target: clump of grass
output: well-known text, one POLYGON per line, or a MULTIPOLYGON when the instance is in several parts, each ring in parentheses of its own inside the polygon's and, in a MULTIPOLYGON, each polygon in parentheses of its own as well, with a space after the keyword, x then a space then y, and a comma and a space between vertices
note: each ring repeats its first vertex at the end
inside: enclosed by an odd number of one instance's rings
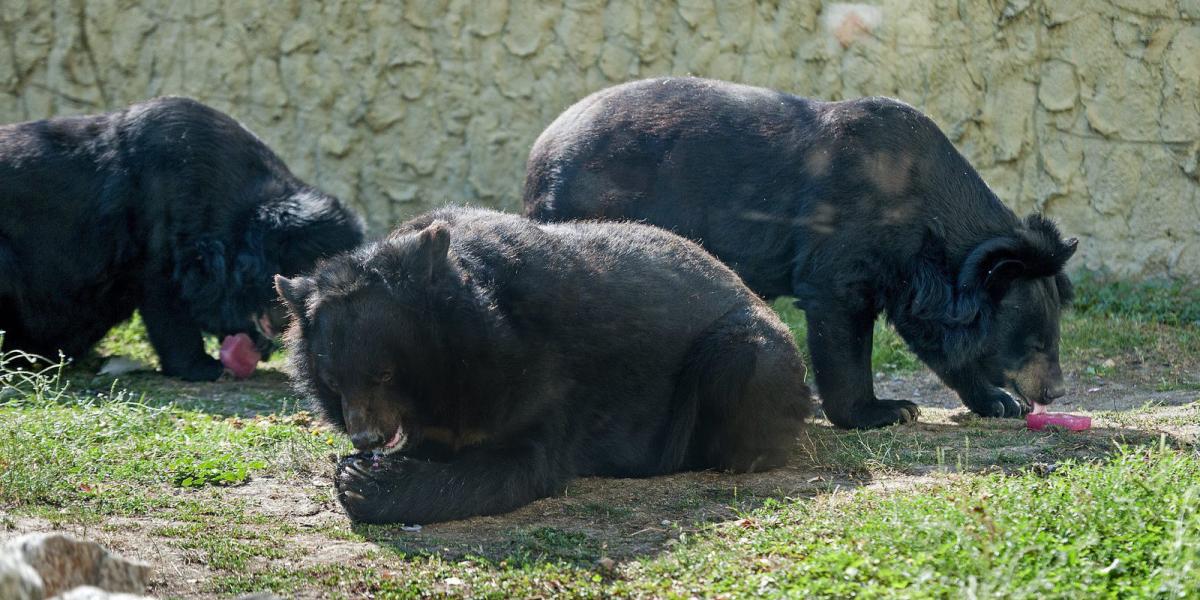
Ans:
POLYGON ((552 527, 541 527, 518 533, 515 540, 518 547, 506 561, 514 565, 524 565, 542 562, 559 562, 585 564, 595 561, 600 555, 600 543, 585 533, 574 531, 567 531, 552 527))
MULTIPOLYGON (((14 349, 0 352, 0 402, 15 398, 21 399, 30 398, 53 401, 63 396, 66 392, 66 386, 61 383, 66 361, 61 359, 55 361, 14 349)), ((0 350, 4 347, 4 332, 0 329, 0 350)))
POLYGON ((169 468, 173 475, 172 480, 174 485, 185 488, 200 487, 211 485, 225 486, 241 484, 249 479, 251 471, 262 470, 267 466, 264 460, 247 460, 240 456, 229 453, 213 456, 185 456, 177 458, 172 462, 169 468))

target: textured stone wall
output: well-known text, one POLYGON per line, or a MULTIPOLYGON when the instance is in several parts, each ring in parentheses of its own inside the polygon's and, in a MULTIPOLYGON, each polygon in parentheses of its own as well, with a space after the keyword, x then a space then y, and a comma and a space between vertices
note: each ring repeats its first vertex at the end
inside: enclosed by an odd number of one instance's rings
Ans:
POLYGON ((0 0, 0 121, 14 121, 103 110, 162 94, 189 94, 236 116, 273 146, 298 174, 361 207, 377 232, 403 217, 445 202, 469 202, 516 210, 526 154, 537 134, 564 108, 591 91, 625 80, 665 74, 692 74, 762 85, 829 100, 876 94, 896 96, 929 112, 1005 200, 1020 212, 1043 209, 1084 240, 1079 265, 1124 276, 1200 277, 1200 0, 887 0, 853 5, 815 1, 431 0, 402 2, 263 0, 0 0))

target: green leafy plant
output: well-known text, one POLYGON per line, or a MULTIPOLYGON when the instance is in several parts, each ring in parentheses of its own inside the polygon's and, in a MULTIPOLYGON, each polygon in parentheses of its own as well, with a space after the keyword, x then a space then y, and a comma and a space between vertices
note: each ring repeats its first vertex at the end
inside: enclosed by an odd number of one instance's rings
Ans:
POLYGON ((226 486, 242 484, 248 480, 252 470, 260 470, 266 467, 265 461, 259 460, 245 461, 227 454, 208 458, 190 457, 180 457, 170 464, 173 485, 185 488, 196 488, 211 485, 226 486))

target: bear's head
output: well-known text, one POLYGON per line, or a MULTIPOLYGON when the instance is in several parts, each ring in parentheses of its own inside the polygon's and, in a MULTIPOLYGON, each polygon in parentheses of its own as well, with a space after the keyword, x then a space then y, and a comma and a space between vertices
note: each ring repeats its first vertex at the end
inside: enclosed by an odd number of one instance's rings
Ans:
POLYGON ((194 320, 207 332, 222 335, 245 333, 251 336, 260 351, 266 352, 286 324, 287 313, 272 287, 272 276, 276 274, 295 275, 312 269, 320 259, 351 249, 362 243, 364 229, 360 218, 335 198, 310 188, 304 188, 276 201, 263 204, 247 219, 243 231, 221 235, 209 234, 175 244, 175 280, 194 320))
MULTIPOLYGON (((1058 353, 1058 327, 1062 310, 1072 301, 1072 285, 1062 270, 1078 245, 1078 239, 1063 240, 1054 223, 1039 215, 1030 215, 1012 235, 996 236, 971 249, 955 277, 947 279, 939 268, 926 264, 924 273, 918 272, 907 316, 931 325, 928 336, 911 336, 919 341, 911 345, 942 377, 980 382, 1012 391, 1028 403, 1047 404, 1066 393, 1058 353)), ((901 317, 898 328, 913 321, 901 317)))
POLYGON ((461 284, 449 256, 450 232, 443 222, 436 222, 418 231, 400 232, 353 253, 340 255, 323 263, 310 277, 275 277, 276 290, 294 317, 286 335, 294 378, 303 393, 314 398, 326 419, 346 433, 358 451, 396 452, 416 445, 433 424, 445 422, 444 413, 456 407, 454 368, 447 361, 469 361, 471 356, 446 346, 472 336, 462 328, 472 313, 455 300, 461 284))

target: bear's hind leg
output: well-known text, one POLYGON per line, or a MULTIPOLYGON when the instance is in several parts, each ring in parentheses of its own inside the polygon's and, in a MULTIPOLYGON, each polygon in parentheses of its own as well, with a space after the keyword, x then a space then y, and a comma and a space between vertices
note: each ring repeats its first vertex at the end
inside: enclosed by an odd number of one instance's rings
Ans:
POLYGON ((737 309, 721 318, 693 347, 684 376, 693 373, 696 418, 691 447, 694 457, 689 466, 744 472, 762 471, 786 464, 804 420, 810 413, 810 392, 804 382, 805 368, 790 333, 763 304, 737 309))

